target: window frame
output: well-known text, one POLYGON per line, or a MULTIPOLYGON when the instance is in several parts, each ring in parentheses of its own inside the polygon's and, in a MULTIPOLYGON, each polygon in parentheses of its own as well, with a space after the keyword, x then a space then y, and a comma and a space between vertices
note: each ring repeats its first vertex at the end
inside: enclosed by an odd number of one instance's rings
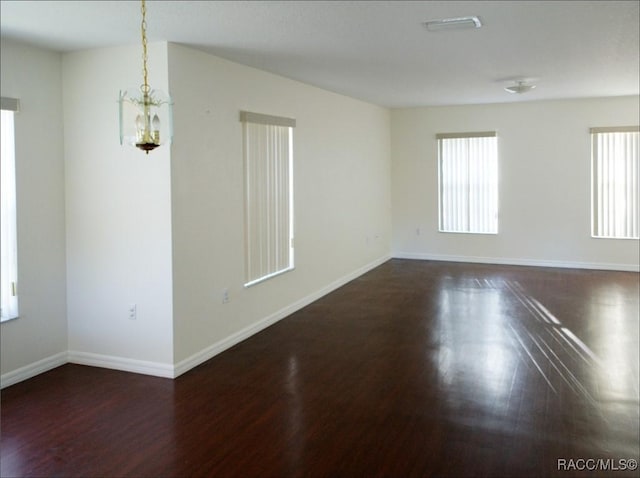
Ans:
POLYGON ((2 148, 1 183, 0 187, 4 201, 0 201, 2 219, 1 224, 2 245, 1 258, 0 303, 0 322, 5 322, 19 318, 18 281, 18 254, 17 231, 17 195, 16 172, 15 125, 15 115, 19 110, 19 100, 12 98, 1 97, 0 108, 2 115, 2 137, 0 141, 2 148), (11 137, 5 137, 6 133, 11 137))
MULTIPOLYGON (((498 136, 496 131, 485 131, 481 132, 445 133, 436 134, 438 175, 437 179, 438 183, 438 231, 442 233, 483 235, 495 235, 499 234, 499 169, 498 136), (495 216, 490 223, 496 227, 488 230, 484 229, 472 228, 473 221, 471 215, 471 193, 472 181, 468 180, 464 186, 467 190, 467 194, 469 201, 469 205, 467 209, 467 224, 466 228, 447 228, 445 222, 450 222, 451 219, 446 220, 445 216, 448 211, 445 210, 446 204, 445 198, 447 194, 444 175, 444 163, 446 158, 444 158, 444 142, 447 140, 472 140, 477 138, 494 138, 495 143, 492 146, 495 150, 494 164, 493 164, 495 176, 492 181, 495 188, 494 195, 489 199, 493 200, 495 207, 493 213, 495 216)), ((467 163, 466 168, 470 170, 468 154, 466 158, 467 163)))
POLYGON ((244 195, 245 221, 245 287, 250 287, 295 269, 294 252, 294 218, 293 129, 296 124, 295 119, 242 111, 239 118, 243 125, 244 195), (283 153, 287 157, 277 157, 283 153))
MULTIPOLYGON (((638 147, 640 143, 640 126, 622 126, 620 127, 604 127, 590 128, 591 168, 591 182, 590 187, 591 199, 590 203, 591 227, 591 237, 595 239, 640 240, 640 220, 638 216, 640 210, 639 199, 640 190, 638 177, 640 164, 638 156, 638 147), (635 156, 630 158, 625 156, 621 162, 618 156, 612 160, 601 155, 600 139, 599 135, 616 135, 619 134, 629 134, 636 135, 635 139, 630 138, 626 141, 635 142, 635 149, 632 148, 631 155, 635 151, 635 156), (600 216, 618 213, 624 216, 623 221, 627 223, 623 229, 627 229, 631 220, 631 232, 624 235, 618 235, 614 232, 622 226, 614 219, 613 224, 601 225, 607 219, 600 216), (606 207, 600 200, 603 188, 609 188, 604 194, 615 197, 613 204, 607 211, 602 210, 606 207), (615 191, 615 185, 620 183, 620 176, 624 176, 624 181, 631 191, 615 191), (623 168, 631 168, 630 179, 632 185, 628 184, 627 170, 622 175, 617 168, 620 162, 624 163, 623 168), (624 196, 624 211, 616 211, 616 205, 621 203, 620 196, 624 196), (599 182, 602 176, 606 176, 607 186, 599 182), (633 203, 630 209, 626 207, 629 200, 633 203), (602 174, 598 172, 605 169, 609 169, 602 174), (608 161, 612 164, 603 164, 608 161), (613 234, 609 229, 614 229, 613 234), (615 178, 609 178, 612 174, 615 178)), ((612 136, 608 141, 614 141, 614 145, 609 147, 609 153, 612 154, 611 149, 618 147, 623 138, 612 136)), ((626 151, 617 151, 617 154, 622 154, 626 151)))

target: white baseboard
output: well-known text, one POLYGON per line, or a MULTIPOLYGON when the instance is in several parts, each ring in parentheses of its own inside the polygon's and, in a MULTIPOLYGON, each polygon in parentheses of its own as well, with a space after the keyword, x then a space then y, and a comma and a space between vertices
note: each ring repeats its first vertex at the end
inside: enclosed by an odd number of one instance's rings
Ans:
POLYGON ((539 267, 564 268, 598 270, 606 270, 632 272, 640 272, 640 265, 631 264, 591 263, 564 261, 536 260, 530 259, 499 258, 467 256, 455 256, 421 253, 395 252, 392 258, 456 262, 479 263, 488 264, 513 265, 539 267))
POLYGON ((392 257, 384 256, 340 278, 317 291, 289 305, 220 341, 215 343, 180 362, 174 368, 174 377, 177 377, 255 334, 326 295, 331 292, 387 261, 392 257))
POLYGON ((78 351, 63 352, 21 368, 7 373, 0 377, 0 386, 3 388, 27 379, 54 368, 69 363, 99 367, 167 378, 175 378, 209 359, 246 339, 358 277, 376 267, 389 260, 391 256, 386 255, 340 278, 317 291, 291 304, 226 338, 209 346, 175 365, 78 351))
POLYGON ((98 367, 161 377, 169 378, 173 378, 173 366, 169 364, 132 359, 115 356, 104 355, 92 353, 75 351, 69 351, 67 361, 71 363, 98 367))
POLYGON ((23 381, 67 363, 68 352, 61 352, 59 353, 7 373, 0 376, 0 388, 4 388, 17 383, 23 381))

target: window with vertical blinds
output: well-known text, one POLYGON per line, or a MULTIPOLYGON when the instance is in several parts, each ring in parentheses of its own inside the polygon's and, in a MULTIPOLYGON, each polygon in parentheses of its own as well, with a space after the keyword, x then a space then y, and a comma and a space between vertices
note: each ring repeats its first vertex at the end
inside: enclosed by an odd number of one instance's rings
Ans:
POLYGON ((498 234, 498 170, 497 137, 495 132, 480 132, 476 133, 444 134, 436 135, 438 148, 439 202, 439 231, 444 232, 491 234, 498 234))
POLYGON ((18 307, 17 284, 18 280, 17 243, 16 190, 14 124, 14 114, 18 109, 18 100, 3 97, 1 102, 0 175, 0 200, 1 222, 0 229, 1 233, 0 242, 0 321, 13 319, 18 317, 18 307))
POLYGON ((245 171, 245 229, 246 251, 246 286, 250 286, 292 269, 294 265, 293 240, 293 169, 292 133, 296 120, 247 112, 241 112, 240 118, 243 125, 245 171))
POLYGON ((639 145, 640 127, 591 128, 592 174, 592 237, 608 238, 639 239, 639 145))

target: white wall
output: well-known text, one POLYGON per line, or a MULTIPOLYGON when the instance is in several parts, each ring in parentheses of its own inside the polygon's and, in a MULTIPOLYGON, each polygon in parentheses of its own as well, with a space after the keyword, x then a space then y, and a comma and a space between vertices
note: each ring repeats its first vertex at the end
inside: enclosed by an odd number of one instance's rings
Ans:
POLYGON ((1 39, 1 96, 19 98, 21 111, 15 115, 18 225, 19 295, 20 318, 1 324, 1 369, 3 385, 45 369, 64 363, 67 349, 65 254, 64 172, 61 79, 61 55, 1 39))
POLYGON ((175 141, 172 147, 172 180, 175 361, 180 371, 259 329, 388 257, 390 249, 390 128, 388 110, 234 63, 195 50, 169 44, 169 65, 171 92, 174 99, 175 141), (244 288, 243 183, 242 130, 239 120, 239 110, 296 118, 298 127, 294 128, 295 270, 249 288, 244 288), (231 301, 221 304, 221 291, 228 287, 231 301))
MULTIPOLYGON (((63 70, 66 180, 68 331, 70 361, 170 376, 173 362, 172 311, 170 148, 162 147, 148 155, 134 148, 119 146, 117 98, 119 91, 142 83, 140 49, 136 46, 75 52, 63 55, 63 70), (130 320, 128 309, 131 304, 137 304, 137 320, 130 320)), ((149 84, 167 92, 167 44, 149 44, 149 84)))
POLYGON ((534 102, 507 104, 399 109, 392 111, 393 255, 406 257, 603 268, 638 270, 639 249, 637 240, 593 239, 590 235, 590 127, 628 125, 637 125, 639 118, 639 97, 534 102), (500 193, 499 235, 494 236, 438 233, 437 162, 436 133, 482 131, 497 130, 499 145, 500 193))
POLYGON ((388 110, 172 44, 150 44, 150 84, 172 93, 175 101, 175 143, 147 155, 118 145, 117 90, 141 83, 139 47, 108 48, 60 55, 2 40, 2 95, 21 98, 22 112, 17 115, 20 288, 21 319, 2 324, 1 372, 3 384, 69 360, 77 362, 167 376, 178 374, 387 259, 392 243, 395 256, 621 268, 638 268, 638 241, 592 240, 589 231, 589 127, 638 124, 638 97, 491 105, 388 110), (244 289, 242 128, 238 118, 240 109, 297 118, 294 134, 296 270, 255 286, 244 289), (437 233, 437 195, 436 132, 498 130, 500 150, 501 218, 499 236, 454 235, 437 233), (128 320, 128 307, 136 303, 139 319, 128 320), (231 302, 222 305, 223 288, 229 288, 231 302))
POLYGON ((21 98, 23 109, 18 121, 18 161, 21 319, 2 325, 2 381, 4 386, 68 361, 173 377, 389 258, 391 230, 390 127, 388 110, 259 71, 176 45, 150 44, 149 56, 150 84, 169 91, 169 74, 175 101, 176 143, 147 155, 118 145, 117 90, 141 83, 139 47, 125 47, 56 54, 2 40, 2 95, 21 98), (244 289, 242 141, 238 114, 241 109, 294 117, 299 121, 294 133, 296 225, 296 271, 249 289, 244 289), (221 305, 221 288, 230 288, 231 303, 221 305), (138 319, 130 321, 128 308, 137 303, 138 319))

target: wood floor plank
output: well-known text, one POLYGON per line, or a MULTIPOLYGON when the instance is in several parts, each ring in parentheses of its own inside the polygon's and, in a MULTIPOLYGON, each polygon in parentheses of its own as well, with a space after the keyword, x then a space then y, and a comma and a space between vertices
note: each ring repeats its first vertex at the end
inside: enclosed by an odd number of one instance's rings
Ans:
POLYGON ((639 476, 631 460, 639 459, 639 275, 635 273, 534 268, 420 261, 392 260, 174 380, 68 364, 1 391, 0 476, 155 477, 212 476, 219 477, 410 477, 441 476, 446 477, 639 476))

